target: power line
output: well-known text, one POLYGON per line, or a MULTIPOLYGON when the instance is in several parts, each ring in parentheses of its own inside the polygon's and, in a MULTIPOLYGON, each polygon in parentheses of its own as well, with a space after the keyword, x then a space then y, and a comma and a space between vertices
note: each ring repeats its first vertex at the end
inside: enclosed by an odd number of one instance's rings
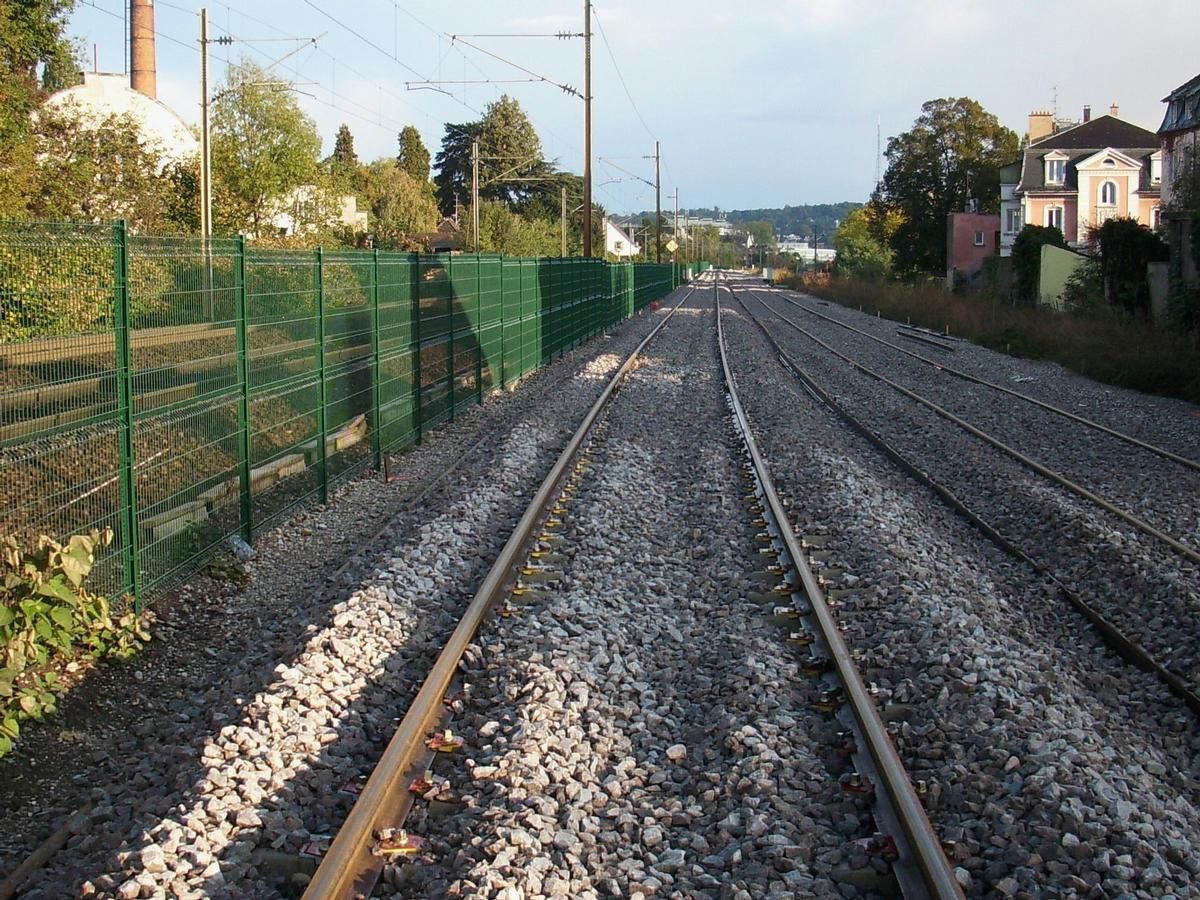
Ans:
POLYGON ((620 68, 616 60, 602 24, 593 7, 593 14, 604 45, 615 70, 621 85, 637 117, 646 131, 652 139, 657 139, 657 135, 650 129, 640 111, 626 83, 620 68))

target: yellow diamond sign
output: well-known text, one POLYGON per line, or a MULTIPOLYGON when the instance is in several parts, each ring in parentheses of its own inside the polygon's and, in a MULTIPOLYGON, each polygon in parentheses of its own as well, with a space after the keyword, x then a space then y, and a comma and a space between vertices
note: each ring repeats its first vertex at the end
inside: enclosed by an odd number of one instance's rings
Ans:
POLYGON ((678 243, 673 239, 672 239, 665 245, 668 252, 674 253, 679 247, 678 243))

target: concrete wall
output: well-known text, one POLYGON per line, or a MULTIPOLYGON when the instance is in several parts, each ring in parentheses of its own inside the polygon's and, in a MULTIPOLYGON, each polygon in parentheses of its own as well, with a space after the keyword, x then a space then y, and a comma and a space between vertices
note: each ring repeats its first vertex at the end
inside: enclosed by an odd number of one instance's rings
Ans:
POLYGON ((1068 280, 1075 271, 1087 261, 1086 257, 1071 251, 1049 245, 1042 245, 1039 284, 1040 303, 1058 309, 1063 309, 1061 296, 1068 280))

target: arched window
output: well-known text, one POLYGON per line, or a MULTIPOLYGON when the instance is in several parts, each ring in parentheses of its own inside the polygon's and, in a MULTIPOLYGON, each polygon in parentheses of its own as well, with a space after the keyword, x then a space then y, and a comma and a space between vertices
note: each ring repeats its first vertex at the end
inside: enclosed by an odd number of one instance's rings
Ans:
POLYGON ((1117 201, 1117 185, 1112 181, 1106 181, 1101 184, 1099 203, 1102 205, 1116 205, 1117 201))

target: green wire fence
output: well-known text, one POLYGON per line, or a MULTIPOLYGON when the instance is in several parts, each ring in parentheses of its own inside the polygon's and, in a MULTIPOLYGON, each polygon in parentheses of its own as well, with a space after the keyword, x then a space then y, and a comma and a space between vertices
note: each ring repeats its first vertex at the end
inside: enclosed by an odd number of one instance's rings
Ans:
POLYGON ((383 454, 416 444, 426 431, 610 326, 663 297, 694 272, 674 265, 611 263, 593 259, 257 249, 240 238, 210 240, 130 234, 123 222, 110 227, 33 223, 0 223, 0 531, 30 541, 41 532, 60 537, 108 525, 117 537, 93 576, 105 590, 138 598, 199 568, 223 541, 235 534, 249 542, 306 503, 325 502, 334 487, 381 463, 383 454))

